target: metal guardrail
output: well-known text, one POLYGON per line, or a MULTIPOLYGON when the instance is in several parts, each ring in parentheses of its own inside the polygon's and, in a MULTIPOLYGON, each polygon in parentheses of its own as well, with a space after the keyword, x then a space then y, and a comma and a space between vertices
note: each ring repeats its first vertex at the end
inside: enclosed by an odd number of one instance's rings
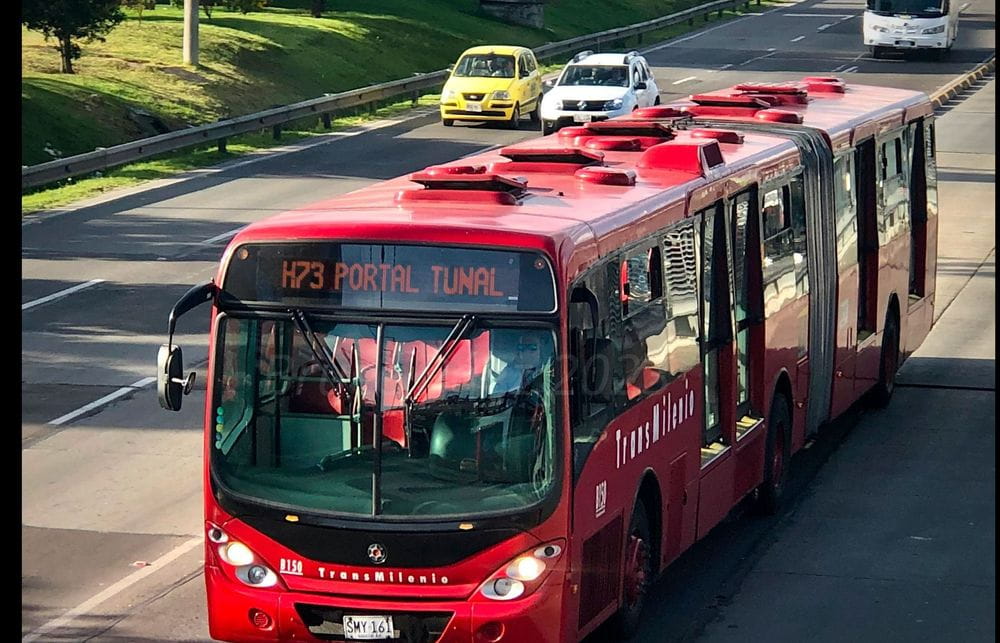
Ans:
MULTIPOLYGON (((403 79, 351 90, 213 123, 184 129, 31 166, 22 167, 22 189, 33 187, 135 161, 191 146, 216 141, 224 142, 230 137, 272 127, 310 116, 322 116, 328 124, 329 113, 401 96, 415 96, 418 92, 443 85, 449 74, 447 69, 403 79)), ((720 16, 724 10, 750 4, 750 0, 717 0, 660 18, 540 46, 533 49, 537 58, 544 59, 593 47, 600 51, 602 45, 612 45, 618 41, 688 21, 718 11, 720 16)))

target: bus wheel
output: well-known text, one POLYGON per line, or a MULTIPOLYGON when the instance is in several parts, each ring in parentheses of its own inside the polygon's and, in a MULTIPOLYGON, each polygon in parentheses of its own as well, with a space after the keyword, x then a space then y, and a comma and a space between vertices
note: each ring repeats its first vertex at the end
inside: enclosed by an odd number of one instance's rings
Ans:
POLYGON ((787 437, 790 436, 791 422, 789 404, 783 395, 777 395, 773 401, 770 414, 765 452, 763 481, 756 491, 755 509, 760 515, 774 515, 780 507, 788 471, 787 437))
POLYGON ((626 539, 622 604, 613 618, 613 626, 617 634, 623 639, 631 638, 639 629, 641 615, 646 596, 654 574, 649 520, 643 502, 639 500, 633 510, 629 531, 626 539))
POLYGON ((879 371, 879 380, 873 391, 872 397, 873 405, 877 408, 883 408, 888 405, 895 388, 896 373, 899 365, 899 324, 894 313, 890 310, 883 333, 879 371))

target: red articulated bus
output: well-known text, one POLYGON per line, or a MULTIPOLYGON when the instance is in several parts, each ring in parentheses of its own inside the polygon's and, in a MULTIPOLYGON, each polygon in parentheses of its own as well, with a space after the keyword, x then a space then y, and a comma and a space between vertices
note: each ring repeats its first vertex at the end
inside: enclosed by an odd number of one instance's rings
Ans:
POLYGON ((937 224, 933 105, 924 94, 813 77, 789 83, 747 84, 589 124, 425 170, 249 225, 231 241, 214 281, 194 288, 170 311, 170 342, 159 351, 160 403, 176 411, 192 382, 172 341, 177 318, 200 303, 213 302, 205 424, 205 573, 211 636, 230 641, 391 640, 413 642, 578 641, 611 617, 623 639, 635 632, 650 581, 745 498, 765 513, 777 510, 790 458, 820 427, 864 396, 887 403, 899 364, 927 335, 933 320, 937 224))

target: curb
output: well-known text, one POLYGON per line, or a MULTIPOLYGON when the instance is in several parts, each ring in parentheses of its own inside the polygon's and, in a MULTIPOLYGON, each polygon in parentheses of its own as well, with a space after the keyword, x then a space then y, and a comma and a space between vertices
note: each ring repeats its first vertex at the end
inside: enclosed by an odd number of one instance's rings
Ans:
POLYGON ((940 108, 960 93, 982 78, 993 73, 996 65, 995 55, 988 60, 980 65, 975 69, 958 79, 947 84, 932 95, 931 99, 936 108, 940 108))

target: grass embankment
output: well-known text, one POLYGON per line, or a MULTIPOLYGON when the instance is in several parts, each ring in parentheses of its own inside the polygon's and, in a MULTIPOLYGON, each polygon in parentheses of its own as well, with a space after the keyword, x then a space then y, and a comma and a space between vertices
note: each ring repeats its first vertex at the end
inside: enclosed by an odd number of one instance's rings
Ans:
MULTIPOLYGON (((273 8, 246 15, 216 9, 211 19, 200 16, 200 64, 196 69, 182 64, 183 11, 164 5, 145 11, 141 23, 133 13, 102 42, 85 44, 74 75, 59 74, 58 53, 38 33, 22 30, 22 164, 30 165, 156 134, 139 112, 149 113, 172 129, 204 123, 445 67, 469 46, 484 43, 512 43, 532 46, 645 20, 699 4, 700 0, 551 0, 545 6, 545 30, 536 30, 502 23, 479 12, 477 0, 367 0, 362 11, 345 9, 355 2, 328 0, 323 18, 312 18, 297 0, 272 0, 273 8)), ((54 207, 107 190, 215 163, 231 156, 275 144, 268 133, 230 140, 227 153, 220 153, 213 147, 181 152, 108 171, 103 177, 70 179, 62 186, 32 191, 22 196, 22 213, 54 207)), ((408 107, 409 101, 370 113, 365 109, 334 122, 334 128, 349 126, 362 118, 381 117, 408 107)), ((313 120, 286 126, 284 141, 325 131, 313 120)), ((683 26, 645 35, 644 43, 685 30, 683 26)), ((421 101, 432 105, 433 95, 421 101)))

